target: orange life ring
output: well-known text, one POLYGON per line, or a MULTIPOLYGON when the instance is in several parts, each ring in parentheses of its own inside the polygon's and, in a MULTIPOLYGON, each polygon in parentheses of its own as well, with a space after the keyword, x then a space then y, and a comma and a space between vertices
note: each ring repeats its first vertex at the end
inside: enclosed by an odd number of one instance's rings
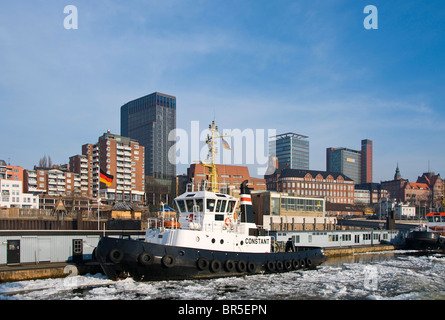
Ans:
POLYGON ((225 220, 225 223, 227 227, 231 222, 231 220, 228 216, 225 220))

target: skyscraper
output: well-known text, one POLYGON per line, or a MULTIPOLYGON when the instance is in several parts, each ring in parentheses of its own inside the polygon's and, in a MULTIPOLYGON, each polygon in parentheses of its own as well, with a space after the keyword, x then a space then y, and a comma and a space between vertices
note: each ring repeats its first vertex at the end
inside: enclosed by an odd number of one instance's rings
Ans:
MULTIPOLYGON (((140 145, 145 147, 145 174, 147 178, 146 182, 149 183, 153 182, 157 185, 166 187, 168 194, 173 195, 172 181, 176 175, 176 164, 169 161, 168 154, 170 148, 175 145, 175 141, 168 141, 168 136, 171 130, 176 129, 176 97, 169 95, 155 92, 129 102, 121 107, 121 135, 138 141, 140 145)), ((153 196, 147 195, 149 203, 156 203, 160 201, 167 201, 172 199, 161 199, 159 196, 156 202, 153 196)), ((150 193, 150 188, 148 188, 146 193, 150 193)))
POLYGON ((326 148, 326 170, 332 172, 338 172, 343 174, 352 179, 356 184, 371 183, 372 181, 373 163, 372 156, 373 152, 372 150, 373 144, 371 140, 366 139, 362 141, 361 151, 347 148, 326 148))
POLYGON ((270 156, 276 156, 278 159, 278 165, 282 166, 286 166, 291 169, 296 169, 309 170, 309 141, 307 136, 302 135, 294 133, 286 133, 271 137, 269 144, 269 152, 270 156))

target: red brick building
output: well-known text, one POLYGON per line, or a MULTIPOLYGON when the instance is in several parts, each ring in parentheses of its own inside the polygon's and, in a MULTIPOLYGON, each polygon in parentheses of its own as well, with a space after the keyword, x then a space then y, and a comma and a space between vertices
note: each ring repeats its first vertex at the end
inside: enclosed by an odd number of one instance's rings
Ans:
MULTIPOLYGON (((219 164, 217 166, 219 188, 229 187, 227 188, 233 187, 238 189, 240 185, 244 180, 248 180, 248 187, 255 191, 262 190, 266 190, 266 184, 265 180, 260 178, 250 177, 249 171, 247 166, 225 165, 219 164)), ((209 181, 209 169, 205 167, 201 164, 197 163, 198 164, 192 164, 188 170, 188 180, 193 179, 195 183, 199 183, 199 181, 204 179, 209 181)))

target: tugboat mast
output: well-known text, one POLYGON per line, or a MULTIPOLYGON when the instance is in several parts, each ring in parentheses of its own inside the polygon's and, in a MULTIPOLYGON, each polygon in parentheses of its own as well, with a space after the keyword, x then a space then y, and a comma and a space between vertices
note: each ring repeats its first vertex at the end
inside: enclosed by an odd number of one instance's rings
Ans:
POLYGON ((201 160, 200 162, 203 166, 210 169, 209 177, 210 175, 211 191, 214 192, 219 192, 218 183, 218 178, 217 167, 215 163, 215 157, 218 151, 216 147, 216 139, 227 137, 229 136, 225 135, 220 135, 218 132, 218 128, 215 124, 215 121, 213 120, 211 125, 209 125, 209 129, 211 133, 211 136, 208 135, 207 138, 206 143, 209 149, 210 158, 206 159, 211 163, 203 163, 201 160))

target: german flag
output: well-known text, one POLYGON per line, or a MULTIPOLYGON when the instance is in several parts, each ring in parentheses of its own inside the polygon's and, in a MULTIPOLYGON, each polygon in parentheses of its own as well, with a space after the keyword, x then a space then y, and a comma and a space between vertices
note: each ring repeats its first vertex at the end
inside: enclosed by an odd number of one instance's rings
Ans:
POLYGON ((110 186, 112 184, 113 180, 113 175, 110 175, 106 173, 101 170, 100 171, 100 181, 108 186, 110 186))

